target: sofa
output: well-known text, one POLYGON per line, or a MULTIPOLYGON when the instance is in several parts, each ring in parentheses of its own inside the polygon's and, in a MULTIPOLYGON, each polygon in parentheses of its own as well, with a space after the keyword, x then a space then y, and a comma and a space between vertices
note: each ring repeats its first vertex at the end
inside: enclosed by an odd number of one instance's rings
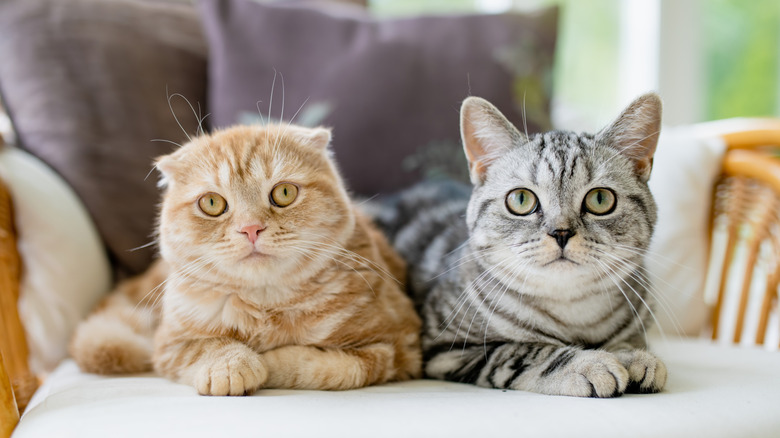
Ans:
POLYGON ((119 280, 142 272, 156 255, 152 235, 159 194, 151 161, 201 132, 237 123, 255 123, 272 118, 308 125, 326 124, 334 128, 333 153, 353 195, 366 198, 397 190, 423 178, 468 178, 459 142, 457 107, 465 96, 478 95, 494 102, 513 122, 533 132, 550 129, 550 95, 558 10, 513 14, 433 16, 378 21, 355 2, 299 1, 267 4, 245 0, 191 2, 171 0, 3 0, 0 4, 0 94, 14 132, 0 148, 0 420, 0 437, 183 436, 581 436, 776 436, 780 431, 780 367, 777 292, 780 279, 780 160, 780 120, 735 119, 663 129, 650 184, 659 205, 659 220, 648 263, 655 286, 657 327, 649 335, 651 348, 669 368, 668 386, 659 394, 629 394, 613 399, 583 399, 498 390, 424 379, 340 392, 261 390, 249 397, 202 397, 191 388, 151 374, 103 376, 82 373, 66 353, 73 328, 119 280))

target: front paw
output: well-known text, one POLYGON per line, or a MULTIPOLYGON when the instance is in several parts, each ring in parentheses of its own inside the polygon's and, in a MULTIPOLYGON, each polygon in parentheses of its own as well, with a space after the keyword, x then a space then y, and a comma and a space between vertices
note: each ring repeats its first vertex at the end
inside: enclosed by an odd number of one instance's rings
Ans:
POLYGON ((634 350, 615 353, 618 358, 629 373, 630 382, 627 391, 635 393, 653 393, 660 392, 665 385, 667 378, 667 370, 664 363, 651 353, 643 350, 634 350))
POLYGON ((545 394, 585 397, 595 397, 602 398, 619 396, 625 391, 629 381, 629 373, 615 355, 602 350, 567 350, 555 354, 546 366, 541 372, 536 387, 532 389, 545 394))
POLYGON ((230 350, 214 357, 211 361, 203 365, 197 370, 194 380, 194 386, 201 395, 229 396, 250 395, 267 381, 268 374, 266 368, 259 354, 258 354, 248 348, 244 347, 230 350))

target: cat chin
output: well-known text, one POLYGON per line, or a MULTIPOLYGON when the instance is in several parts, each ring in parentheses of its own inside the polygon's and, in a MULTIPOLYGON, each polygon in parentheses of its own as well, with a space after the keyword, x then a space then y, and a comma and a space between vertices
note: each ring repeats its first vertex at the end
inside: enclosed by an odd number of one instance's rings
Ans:
POLYGON ((239 263, 267 263, 275 257, 269 254, 257 251, 253 251, 239 259, 239 263))
POLYGON ((567 257, 558 257, 541 263, 534 268, 538 273, 546 278, 560 279, 561 283, 569 283, 574 280, 592 279, 594 270, 592 266, 575 258, 567 257))
POLYGON ((580 298, 583 289, 580 285, 588 285, 598 283, 598 278, 591 267, 564 261, 556 261, 552 263, 528 267, 524 273, 513 279, 512 286, 527 295, 558 300, 567 300, 580 298))
POLYGON ((580 263, 573 260, 569 258, 563 256, 559 256, 543 264, 542 267, 548 269, 558 271, 562 270, 567 272, 580 266, 580 263))
POLYGON ((224 264, 220 269, 224 274, 246 283, 254 285, 270 286, 284 284, 291 284, 319 269, 322 265, 322 261, 312 262, 303 270, 300 260, 281 254, 270 254, 254 252, 236 259, 232 262, 224 264))

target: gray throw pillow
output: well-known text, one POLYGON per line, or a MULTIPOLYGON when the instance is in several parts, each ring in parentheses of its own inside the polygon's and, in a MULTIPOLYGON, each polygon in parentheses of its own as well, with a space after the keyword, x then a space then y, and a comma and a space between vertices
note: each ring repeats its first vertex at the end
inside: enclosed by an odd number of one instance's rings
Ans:
POLYGON ((468 178, 459 139, 458 110, 461 101, 469 95, 482 96, 495 104, 515 123, 523 127, 523 110, 529 132, 550 128, 549 102, 557 20, 556 8, 528 14, 429 16, 378 21, 367 14, 345 14, 281 4, 262 4, 246 0, 203 0, 198 2, 209 46, 209 108, 211 124, 216 127, 268 119, 272 85, 275 80, 271 119, 281 119, 284 104, 284 120, 290 120, 297 111, 295 123, 323 124, 334 128, 334 147, 337 160, 352 191, 365 196, 395 190, 425 177, 443 176, 468 178))
MULTIPOLYGON (((141 272, 154 256, 154 247, 131 251, 151 240, 159 196, 154 172, 150 176, 152 158, 170 152, 175 146, 164 141, 181 142, 187 138, 172 115, 167 96, 179 92, 196 105, 205 103, 206 72, 206 47, 196 9, 189 3, 128 0, 0 0, 0 89, 22 147, 46 162, 70 184, 86 205, 96 224, 120 276, 141 272)), ((171 104, 188 133, 195 133, 197 124, 189 107, 182 99, 174 98, 171 104)))

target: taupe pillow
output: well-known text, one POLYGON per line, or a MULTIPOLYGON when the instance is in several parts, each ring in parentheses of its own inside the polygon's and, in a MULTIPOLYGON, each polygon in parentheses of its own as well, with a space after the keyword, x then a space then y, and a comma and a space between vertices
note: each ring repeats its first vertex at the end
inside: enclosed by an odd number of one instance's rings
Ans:
POLYGON ((303 104, 295 122, 307 124, 325 124, 334 128, 334 144, 337 160, 352 190, 365 196, 395 190, 426 176, 451 176, 468 178, 459 139, 458 110, 461 100, 470 95, 482 96, 495 104, 515 123, 523 127, 523 106, 529 132, 549 128, 549 104, 551 73, 556 36, 557 10, 549 9, 533 14, 434 16, 379 21, 366 14, 341 14, 280 4, 260 4, 246 0, 201 0, 199 4, 210 50, 209 81, 209 110, 213 126, 220 127, 267 118, 272 85, 276 76, 271 118, 280 118, 284 99, 284 120, 289 120, 303 104))
MULTIPOLYGON (((7 0, 0 2, 0 89, 16 130, 20 145, 54 168, 75 189, 92 216, 120 275, 138 273, 147 266, 154 253, 154 248, 130 251, 150 241, 159 197, 154 173, 148 176, 153 158, 170 151, 174 145, 152 139, 181 142, 187 139, 168 106, 167 94, 182 93, 197 108, 205 106, 206 68, 206 47, 196 9, 188 3, 123 0, 7 0)), ((182 99, 173 98, 173 108, 188 133, 195 133, 197 124, 196 117, 182 99)))

